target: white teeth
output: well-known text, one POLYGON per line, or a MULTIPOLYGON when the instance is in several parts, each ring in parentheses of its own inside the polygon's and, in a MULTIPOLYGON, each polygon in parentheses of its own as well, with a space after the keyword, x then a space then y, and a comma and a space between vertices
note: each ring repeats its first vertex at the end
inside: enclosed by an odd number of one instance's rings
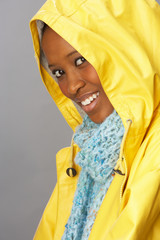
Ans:
POLYGON ((85 102, 86 104, 90 104, 91 101, 88 99, 86 99, 85 102))
MULTIPOLYGON (((81 103, 84 107, 85 106, 87 105, 86 101, 82 101, 81 103)), ((90 102, 89 101, 89 103, 90 103, 90 102)))
POLYGON ((99 97, 99 93, 98 91, 95 95, 95 93, 84 101, 81 102, 82 105, 85 106, 90 104, 93 100, 97 98, 98 95, 99 97))
POLYGON ((93 97, 89 97, 89 100, 92 101, 93 101, 93 97))

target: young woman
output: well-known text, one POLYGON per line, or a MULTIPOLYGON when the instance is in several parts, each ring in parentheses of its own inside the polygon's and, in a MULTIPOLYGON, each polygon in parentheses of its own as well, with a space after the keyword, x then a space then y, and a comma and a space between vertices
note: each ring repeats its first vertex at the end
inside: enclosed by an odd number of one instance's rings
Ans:
POLYGON ((109 0, 48 0, 34 17, 30 24, 36 56, 41 75, 45 85, 68 123, 74 131, 71 147, 63 149, 57 154, 57 184, 43 215, 35 235, 34 239, 77 240, 95 239, 112 240, 151 240, 158 240, 160 235, 160 151, 160 63, 160 50, 159 46, 160 38, 159 24, 160 20, 160 7, 155 0, 136 0, 132 1, 124 0, 115 1, 109 0))

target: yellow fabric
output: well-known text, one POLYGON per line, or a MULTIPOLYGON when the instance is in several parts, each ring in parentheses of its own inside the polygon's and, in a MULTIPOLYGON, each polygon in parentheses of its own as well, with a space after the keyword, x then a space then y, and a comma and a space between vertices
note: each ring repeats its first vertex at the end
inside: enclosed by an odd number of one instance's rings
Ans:
MULTIPOLYGON (((45 85, 67 122, 74 131, 77 125, 81 123, 82 119, 78 111, 72 102, 63 95, 57 84, 40 63, 40 48, 36 20, 42 20, 66 40, 94 66, 98 74, 104 89, 112 104, 120 116, 128 133, 121 149, 123 156, 120 160, 126 176, 121 176, 116 174, 102 204, 97 216, 90 235, 89 240, 160 240, 160 234, 160 122, 160 7, 154 0, 48 0, 31 20, 30 25, 34 46, 35 54, 42 78, 45 85), (127 125, 129 118, 132 122, 128 132, 127 125)), ((36 240, 57 240, 61 239, 72 206, 72 202, 80 169, 75 166, 78 173, 76 177, 71 178, 66 175, 66 170, 69 166, 71 148, 67 148, 61 150, 57 155, 57 186, 45 210, 34 238, 36 240)), ((77 146, 74 146, 74 155, 78 150, 77 146)))

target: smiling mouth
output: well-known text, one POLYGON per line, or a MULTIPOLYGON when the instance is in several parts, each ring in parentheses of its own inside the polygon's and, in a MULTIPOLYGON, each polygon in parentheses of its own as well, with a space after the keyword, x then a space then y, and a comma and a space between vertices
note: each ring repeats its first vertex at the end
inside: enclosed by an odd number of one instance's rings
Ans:
POLYGON ((83 101, 81 103, 82 106, 86 106, 90 104, 99 96, 99 92, 95 93, 94 93, 83 101))

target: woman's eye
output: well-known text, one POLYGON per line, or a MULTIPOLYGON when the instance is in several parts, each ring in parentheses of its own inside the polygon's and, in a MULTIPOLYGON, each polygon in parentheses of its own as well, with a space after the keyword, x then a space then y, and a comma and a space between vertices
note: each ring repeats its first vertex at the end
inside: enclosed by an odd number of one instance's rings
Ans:
POLYGON ((85 62, 87 60, 83 57, 79 57, 81 58, 76 59, 75 64, 77 66, 79 66, 85 62))
POLYGON ((60 78, 64 73, 64 71, 62 70, 54 70, 52 71, 53 75, 57 78, 60 78))

